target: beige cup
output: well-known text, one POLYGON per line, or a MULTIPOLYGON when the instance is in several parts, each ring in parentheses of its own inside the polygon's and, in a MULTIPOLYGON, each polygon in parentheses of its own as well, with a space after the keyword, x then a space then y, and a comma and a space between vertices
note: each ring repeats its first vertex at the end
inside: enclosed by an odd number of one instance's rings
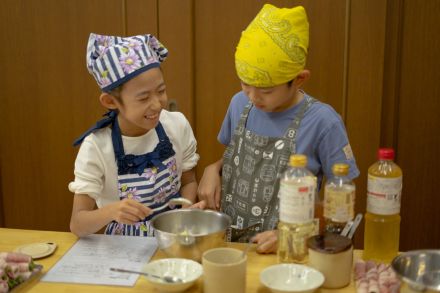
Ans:
POLYGON ((307 242, 309 255, 309 265, 323 273, 325 280, 322 286, 325 288, 339 288, 347 286, 350 282, 353 260, 353 248, 351 239, 337 234, 326 234, 324 235, 317 235, 309 238, 307 242))
POLYGON ((242 254, 242 251, 237 249, 222 247, 224 248, 217 248, 211 249, 205 252, 202 257, 204 292, 207 293, 222 293, 226 292, 231 293, 241 293, 245 292, 246 284, 246 274, 247 256, 242 254))

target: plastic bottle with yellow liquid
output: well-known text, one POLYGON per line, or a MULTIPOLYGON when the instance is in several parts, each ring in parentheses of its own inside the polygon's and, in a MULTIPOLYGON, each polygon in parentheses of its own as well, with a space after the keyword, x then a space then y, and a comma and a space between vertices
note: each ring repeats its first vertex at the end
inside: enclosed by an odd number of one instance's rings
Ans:
POLYGON ((333 177, 328 180, 325 186, 324 197, 324 209, 325 231, 330 233, 339 234, 341 233, 348 221, 353 220, 354 216, 355 192, 355 185, 348 176, 349 172, 349 165, 345 163, 337 163, 332 166, 333 177))
POLYGON ((379 160, 371 166, 368 170, 367 203, 367 212, 365 216, 365 223, 364 246, 363 258, 366 260, 372 260, 380 262, 390 262, 397 254, 399 250, 400 222, 400 210, 402 183, 402 170, 394 161, 394 150, 390 148, 381 148, 378 152, 378 156, 379 160))
POLYGON ((278 249, 277 253, 279 262, 289 263, 293 262, 300 263, 306 262, 308 254, 307 239, 313 235, 315 229, 314 218, 315 195, 316 189, 316 178, 306 167, 307 163, 307 159, 306 155, 296 154, 290 157, 289 165, 288 169, 284 172, 280 180, 279 201, 280 199, 280 220, 278 226, 278 249))

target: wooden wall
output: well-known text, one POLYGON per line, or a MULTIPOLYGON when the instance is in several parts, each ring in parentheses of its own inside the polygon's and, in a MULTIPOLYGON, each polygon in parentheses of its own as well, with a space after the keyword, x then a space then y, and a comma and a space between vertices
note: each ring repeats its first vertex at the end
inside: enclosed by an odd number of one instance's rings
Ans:
MULTIPOLYGON (((85 49, 89 32, 122 35, 153 33, 168 47, 170 54, 163 67, 169 97, 174 107, 185 114, 191 123, 198 139, 201 160, 197 169, 200 178, 204 167, 222 156, 223 147, 215 140, 231 97, 240 87, 235 72, 233 55, 241 32, 263 5, 257 0, 100 0, 55 1, 5 0, 0 11, 0 35, 3 42, 0 48, 1 71, 0 114, 2 118, 0 125, 0 226, 50 230, 68 230, 72 197, 66 186, 73 179, 73 164, 77 150, 70 143, 104 113, 98 101, 99 89, 85 68, 85 49)), ((304 5, 309 16, 311 37, 307 66, 313 74, 305 89, 308 93, 333 106, 343 117, 361 174, 357 181, 356 211, 365 212, 366 170, 376 159, 378 146, 392 146, 396 148, 397 160, 404 172, 402 207, 401 250, 440 246, 440 219, 436 208, 440 203, 435 184, 438 166, 440 91, 439 79, 440 25, 436 18, 440 11, 440 2, 436 0, 361 0, 303 1, 275 0, 269 2, 279 6, 304 5)), ((362 247, 363 232, 362 226, 356 236, 356 247, 362 247)))

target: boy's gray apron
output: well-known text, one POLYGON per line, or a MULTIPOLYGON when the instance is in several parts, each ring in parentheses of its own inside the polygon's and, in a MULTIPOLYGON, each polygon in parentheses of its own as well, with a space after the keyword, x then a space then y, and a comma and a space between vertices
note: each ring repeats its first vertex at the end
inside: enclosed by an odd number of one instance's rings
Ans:
POLYGON ((232 225, 227 234, 227 241, 246 242, 257 233, 264 231, 276 229, 279 216, 279 201, 278 197, 279 179, 288 164, 290 155, 296 153, 296 134, 305 113, 316 100, 306 95, 305 100, 283 137, 271 137, 255 134, 245 128, 247 119, 252 103, 248 103, 243 111, 230 143, 226 149, 223 157, 222 184, 221 211, 232 217, 232 225))
POLYGON ((159 208, 156 212, 134 225, 121 224, 113 221, 106 226, 105 234, 129 235, 140 236, 154 236, 154 231, 150 225, 151 218, 157 214, 165 211, 170 210, 167 203, 170 199, 180 197, 179 186, 180 188, 174 149, 160 121, 155 129, 159 142, 151 153, 140 155, 125 154, 116 112, 111 111, 106 114, 108 117, 99 121, 79 138, 75 141, 74 145, 81 143, 84 138, 95 130, 112 125, 112 140, 118 171, 118 195, 120 200, 127 198, 133 199, 142 203, 150 208, 159 208))

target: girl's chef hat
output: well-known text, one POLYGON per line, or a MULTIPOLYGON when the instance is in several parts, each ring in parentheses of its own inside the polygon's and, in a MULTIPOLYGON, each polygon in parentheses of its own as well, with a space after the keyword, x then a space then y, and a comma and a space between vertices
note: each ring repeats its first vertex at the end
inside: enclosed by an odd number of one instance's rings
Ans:
POLYGON ((292 8, 279 8, 266 3, 255 18, 243 32, 235 53, 235 60, 236 70, 239 77, 246 84, 258 87, 270 87, 286 83, 294 79, 304 68, 307 54, 309 39, 309 26, 306 13, 303 7, 299 6, 292 8))
POLYGON ((148 34, 129 37, 123 37, 100 35, 91 33, 89 39, 87 49, 87 66, 89 71, 95 78, 102 91, 108 92, 143 72, 151 68, 158 67, 162 61, 166 59, 168 51, 153 35, 148 34))

